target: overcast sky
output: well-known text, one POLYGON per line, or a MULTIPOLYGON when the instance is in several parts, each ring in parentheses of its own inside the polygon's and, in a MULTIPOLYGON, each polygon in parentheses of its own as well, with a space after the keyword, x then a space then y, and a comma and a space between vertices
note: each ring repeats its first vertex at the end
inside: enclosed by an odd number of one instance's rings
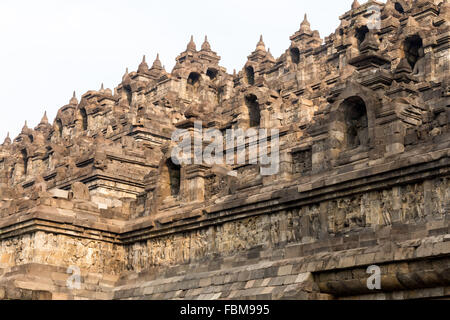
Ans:
POLYGON ((68 103, 73 91, 77 92, 78 98, 88 90, 99 89, 102 82, 111 90, 119 84, 127 66, 135 71, 145 53, 149 66, 158 52, 167 71, 171 71, 177 55, 184 50, 192 33, 199 49, 206 33, 213 49, 222 57, 221 64, 231 73, 242 68, 248 56, 255 48, 261 34, 276 59, 290 46, 289 37, 297 31, 306 12, 313 30, 319 30, 322 38, 333 32, 339 24, 339 16, 349 10, 353 0, 229 0, 225 1, 211 0, 172 1, 116 0, 21 0, 0 0, 0 104, 2 112, 0 120, 0 144, 9 131, 15 139, 27 119, 29 127, 36 127, 46 109, 51 124, 58 109, 68 103))

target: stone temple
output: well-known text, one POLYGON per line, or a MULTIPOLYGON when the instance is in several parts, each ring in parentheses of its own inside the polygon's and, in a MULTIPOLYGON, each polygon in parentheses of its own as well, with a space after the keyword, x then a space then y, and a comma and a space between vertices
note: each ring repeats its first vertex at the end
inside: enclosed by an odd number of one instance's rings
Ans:
POLYGON ((450 2, 446 0, 389 0, 385 3, 370 1, 361 5, 357 1, 342 15, 336 32, 323 39, 305 18, 291 38, 291 46, 278 58, 274 58, 261 38, 242 70, 229 74, 220 64, 220 59, 206 38, 199 49, 192 38, 170 73, 165 70, 158 56, 150 67, 144 58, 136 71, 127 72, 114 91, 103 87, 73 98, 59 110, 52 124, 45 115, 35 129, 24 126, 19 136, 0 145, 0 299, 393 299, 450 298, 450 2), (204 129, 215 128, 225 133, 228 129, 269 128, 279 130, 279 170, 274 175, 261 175, 261 164, 175 164, 170 155, 177 144, 170 138, 177 128, 195 136, 200 121, 204 129), (368 286, 371 276, 379 276, 380 288, 368 286))

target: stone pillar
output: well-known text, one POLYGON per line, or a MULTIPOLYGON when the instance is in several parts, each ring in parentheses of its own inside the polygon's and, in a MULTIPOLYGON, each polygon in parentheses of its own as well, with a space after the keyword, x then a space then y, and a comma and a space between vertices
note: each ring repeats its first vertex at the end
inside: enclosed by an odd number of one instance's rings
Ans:
POLYGON ((144 178, 145 190, 145 191, 147 195, 145 207, 149 208, 150 214, 156 212, 158 204, 156 192, 157 188, 158 178, 158 171, 154 171, 150 173, 144 178))
POLYGON ((387 124, 386 123, 385 132, 385 137, 384 135, 386 149, 385 156, 397 155, 404 152, 404 138, 406 133, 405 131, 405 127, 401 120, 396 120, 392 122, 387 124))
POLYGON ((210 168, 206 166, 202 165, 197 165, 189 165, 185 167, 184 184, 183 182, 184 189, 182 192, 183 198, 191 202, 197 202, 195 201, 201 202, 205 200, 205 179, 206 173, 210 168))
MULTIPOLYGON (((263 128, 270 128, 274 126, 277 126, 277 123, 271 123, 270 114, 270 112, 266 109, 262 109, 264 110, 260 110, 260 127, 263 128)), ((276 120, 278 120, 277 118, 276 120)))
POLYGON ((424 47, 424 58, 423 58, 425 62, 424 65, 424 70, 423 70, 427 81, 432 81, 436 79, 434 79, 436 62, 435 59, 432 45, 431 45, 424 47))
POLYGON ((340 153, 344 150, 343 149, 345 142, 346 125, 343 122, 339 121, 335 121, 331 123, 329 135, 330 158, 334 160, 338 158, 340 153))
MULTIPOLYGON (((324 137, 319 140, 315 141, 312 147, 312 173, 318 173, 322 171, 327 167, 326 158, 326 154, 327 150, 326 145, 326 138, 324 137)), ((336 156, 336 158, 338 154, 337 152, 336 156)))
POLYGON ((392 207, 392 211, 391 222, 394 223, 402 222, 403 220, 402 196, 401 191, 401 187, 397 186, 392 188, 392 192, 393 202, 392 207))
POLYGON ((330 165, 327 163, 329 155, 327 153, 332 152, 328 149, 329 143, 328 145, 329 133, 329 126, 325 124, 318 125, 309 132, 313 140, 311 150, 312 173, 314 174, 322 171, 330 165))
POLYGON ((279 174, 282 179, 290 179, 292 175, 293 171, 293 166, 292 153, 287 150, 284 150, 280 152, 280 161, 279 166, 280 164, 280 170, 279 174))
POLYGON ((299 99, 299 112, 300 126, 309 124, 312 120, 314 116, 315 110, 316 112, 318 108, 314 106, 313 102, 311 100, 301 97, 299 99))

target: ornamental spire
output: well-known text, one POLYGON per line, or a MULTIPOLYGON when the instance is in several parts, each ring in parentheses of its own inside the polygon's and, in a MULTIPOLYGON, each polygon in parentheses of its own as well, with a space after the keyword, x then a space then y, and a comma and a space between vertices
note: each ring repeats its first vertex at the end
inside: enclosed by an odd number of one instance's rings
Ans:
POLYGON ((256 50, 257 51, 266 51, 265 46, 265 44, 263 40, 263 36, 261 34, 260 39, 257 45, 256 50))
POLYGON ((311 31, 311 27, 309 22, 307 18, 307 14, 305 12, 304 19, 301 24, 300 27, 300 31, 306 32, 310 32, 311 31))
POLYGON ((28 130, 27 121, 26 119, 24 125, 22 129, 22 133, 26 132, 28 130))
POLYGON ((122 78, 122 81, 124 81, 129 78, 129 70, 127 66, 125 73, 122 78))
POLYGON ((201 50, 204 51, 211 51, 211 47, 209 41, 208 43, 208 39, 206 35, 205 34, 205 39, 203 44, 202 45, 201 50))
POLYGON ((139 66, 138 68, 138 72, 141 73, 147 73, 149 69, 147 64, 146 61, 146 57, 144 54, 143 57, 142 61, 139 66))
POLYGON ((74 90, 73 95, 69 102, 70 105, 76 105, 78 104, 78 100, 76 96, 76 92, 74 90))
POLYGON ((155 69, 161 70, 163 68, 160 60, 159 53, 158 53, 155 60, 154 60, 153 64, 151 68, 152 70, 155 69))
POLYGON ((195 52, 196 50, 196 44, 195 44, 193 35, 191 35, 190 41, 187 46, 187 50, 185 51, 195 52))
POLYGON ((11 143, 10 135, 8 131, 7 136, 4 141, 3 145, 10 145, 11 143))
POLYGON ((43 116, 40 122, 40 124, 48 124, 47 112, 45 111, 43 116))

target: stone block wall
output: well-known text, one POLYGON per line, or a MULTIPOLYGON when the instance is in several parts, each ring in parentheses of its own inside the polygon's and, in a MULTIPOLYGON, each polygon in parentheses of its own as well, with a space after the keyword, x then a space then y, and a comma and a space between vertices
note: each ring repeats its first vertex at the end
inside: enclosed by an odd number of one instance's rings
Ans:
MULTIPOLYGON (((261 37, 242 69, 230 75, 219 63, 220 59, 207 38, 199 49, 192 38, 171 72, 165 70, 158 55, 150 67, 144 58, 135 72, 127 70, 117 88, 87 91, 79 100, 75 94, 50 124, 46 114, 34 129, 25 125, 18 137, 7 137, 0 147, 0 299, 385 299, 449 298, 450 120, 450 6, 447 0, 387 1, 354 2, 350 10, 342 15, 336 31, 323 39, 305 17, 298 30, 290 38, 291 44, 279 58, 273 57, 261 37), (269 155, 280 155, 274 164, 280 168, 273 175, 263 176, 264 164, 250 162, 249 147, 264 140, 247 138, 225 151, 245 148, 246 163, 173 163, 172 152, 178 143, 171 138, 175 130, 183 130, 194 140, 200 133, 199 122, 203 130, 214 129, 222 134, 231 129, 278 129, 278 146, 270 138, 269 155), (369 265, 380 266, 383 289, 373 292, 364 285, 369 265), (74 269, 81 270, 78 288, 67 286, 74 269), (381 23, 373 27, 372 18, 381 23)), ((209 146, 210 138, 201 142, 201 153, 209 146)))

